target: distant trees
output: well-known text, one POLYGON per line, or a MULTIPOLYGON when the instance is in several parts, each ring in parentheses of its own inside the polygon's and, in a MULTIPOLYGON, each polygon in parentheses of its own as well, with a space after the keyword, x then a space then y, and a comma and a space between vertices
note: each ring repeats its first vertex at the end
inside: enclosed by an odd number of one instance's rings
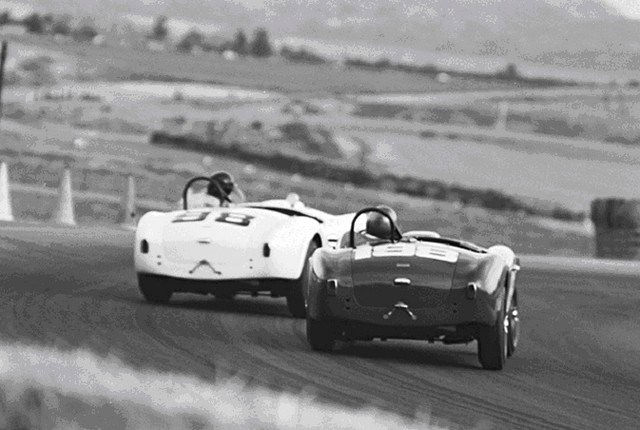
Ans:
MULTIPOLYGON (((98 34, 93 21, 89 18, 82 18, 75 29, 71 25, 72 18, 68 15, 56 15, 49 13, 42 15, 35 12, 22 19, 21 23, 25 28, 27 32, 35 34, 45 34, 67 36, 72 36, 76 41, 85 42, 91 42, 98 34)), ((10 16, 6 16, 7 22, 11 22, 10 16)), ((2 22, 2 15, 0 15, 0 22, 2 22)))
POLYGON ((50 13, 45 13, 47 14, 42 15, 41 19, 43 26, 43 33, 49 33, 51 28, 54 21, 54 15, 50 13))
POLYGON ((69 16, 63 16, 53 20, 51 27, 51 34, 56 35, 68 36, 71 34, 72 30, 70 23, 71 19, 69 16))
POLYGON ((217 47, 220 52, 228 50, 232 51, 241 56, 251 56, 261 58, 266 58, 274 55, 274 50, 271 44, 267 30, 263 28, 259 28, 254 31, 253 38, 250 42, 242 29, 237 30, 232 40, 227 41, 217 47))
POLYGON ((148 38, 159 42, 164 41, 167 37, 169 32, 167 24, 168 20, 166 16, 161 15, 156 18, 153 25, 151 32, 148 36, 148 38))
POLYGON ((40 34, 44 33, 44 22, 42 18, 39 14, 35 12, 24 18, 22 22, 26 29, 29 33, 40 34))
POLYGON ((97 30, 93 26, 86 24, 81 26, 77 29, 73 31, 73 37, 76 41, 83 42, 91 42, 98 34, 97 30))
POLYGON ((194 29, 193 29, 186 33, 180 41, 176 46, 177 51, 188 53, 191 52, 194 48, 199 47, 201 48, 204 44, 204 37, 201 33, 194 29))
MULTIPOLYGON (((256 28, 250 41, 244 29, 238 29, 232 38, 222 42, 214 36, 210 38, 194 28, 181 37, 176 36, 172 41, 168 23, 169 19, 163 15, 159 15, 154 19, 150 29, 138 36, 139 43, 146 43, 150 49, 167 49, 172 45, 178 52, 193 52, 194 48, 199 48, 203 51, 210 51, 214 50, 221 53, 227 50, 233 51, 240 56, 250 56, 258 58, 267 58, 272 56, 276 53, 270 39, 268 31, 263 27, 256 28), (161 42, 157 44, 149 44, 148 41, 161 42)), ((75 40, 81 42, 95 41, 99 33, 91 19, 81 19, 79 23, 73 24, 76 20, 68 15, 61 15, 49 13, 42 15, 36 12, 18 21, 11 18, 10 11, 0 11, 0 26, 13 23, 22 24, 28 33, 58 36, 71 37, 75 40)), ((279 54, 292 61, 300 61, 310 63, 323 63, 325 59, 306 50, 285 49, 279 54)))
POLYGON ((0 14, 0 26, 6 25, 10 23, 11 21, 10 11, 6 10, 1 13, 0 14))
POLYGON ((515 63, 508 63, 503 71, 496 73, 496 76, 499 78, 509 80, 517 80, 521 78, 521 76, 515 63))
POLYGON ((92 42, 98 33, 95 27, 95 24, 92 19, 88 18, 84 18, 78 23, 78 27, 72 30, 71 34, 74 40, 81 42, 92 42))
POLYGON ((238 54, 238 55, 245 56, 249 54, 249 45, 247 37, 243 31, 239 29, 236 33, 233 41, 231 44, 230 49, 238 54))
POLYGON ((273 49, 271 45, 267 31, 263 28, 258 28, 254 33, 254 38, 250 46, 250 54, 253 56, 262 58, 269 57, 273 55, 273 49))

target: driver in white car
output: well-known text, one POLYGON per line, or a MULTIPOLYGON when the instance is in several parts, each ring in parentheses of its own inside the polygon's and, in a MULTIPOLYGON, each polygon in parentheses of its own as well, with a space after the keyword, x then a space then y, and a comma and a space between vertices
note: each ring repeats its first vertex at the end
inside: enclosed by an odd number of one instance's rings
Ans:
MULTIPOLYGON (((214 207, 227 207, 232 204, 244 202, 246 198, 242 190, 238 187, 230 173, 224 172, 216 172, 211 177, 211 181, 206 188, 197 192, 189 193, 187 202, 189 208, 214 207)), ((183 205, 182 198, 179 203, 181 209, 183 205)))

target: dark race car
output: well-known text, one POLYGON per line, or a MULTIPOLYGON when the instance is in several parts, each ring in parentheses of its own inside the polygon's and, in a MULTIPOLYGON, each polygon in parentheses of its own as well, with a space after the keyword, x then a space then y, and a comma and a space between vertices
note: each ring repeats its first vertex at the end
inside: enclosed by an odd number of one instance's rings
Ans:
POLYGON ((431 231, 416 231, 402 234, 396 224, 394 212, 388 207, 365 208, 355 214, 349 234, 338 249, 320 248, 310 257, 310 268, 306 286, 307 300, 307 339, 312 348, 319 351, 332 351, 337 340, 416 339, 441 342, 445 344, 466 343, 477 340, 479 361, 484 369, 503 369, 507 358, 515 352, 520 334, 516 277, 519 267, 519 260, 510 248, 500 245, 485 248, 457 239, 442 237, 431 231), (356 218, 367 213, 367 222, 365 231, 354 231, 356 218))

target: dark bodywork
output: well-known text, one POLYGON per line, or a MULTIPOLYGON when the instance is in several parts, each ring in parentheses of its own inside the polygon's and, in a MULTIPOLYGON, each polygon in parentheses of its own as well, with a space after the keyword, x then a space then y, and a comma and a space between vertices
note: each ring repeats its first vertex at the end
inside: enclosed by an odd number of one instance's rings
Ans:
MULTIPOLYGON (((354 246, 335 250, 327 249, 317 250, 312 257, 306 286, 308 324, 321 324, 330 330, 330 336, 338 340, 370 340, 376 338, 418 339, 448 343, 466 343, 477 339, 483 330, 501 324, 515 293, 515 284, 518 261, 508 247, 500 246, 487 249, 454 239, 415 235, 392 241, 369 242, 354 246)), ((508 342, 509 333, 505 333, 504 342, 508 342)))

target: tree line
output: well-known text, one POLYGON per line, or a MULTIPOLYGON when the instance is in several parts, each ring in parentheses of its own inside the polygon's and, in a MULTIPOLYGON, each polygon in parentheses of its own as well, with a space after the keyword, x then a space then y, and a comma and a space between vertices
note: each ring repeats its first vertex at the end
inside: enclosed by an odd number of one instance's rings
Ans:
MULTIPOLYGON (((210 42, 207 36, 195 28, 182 35, 178 40, 172 40, 169 25, 169 19, 165 16, 158 16, 154 20, 152 25, 148 32, 141 36, 148 40, 167 44, 171 42, 176 50, 182 52, 191 52, 195 49, 220 52, 231 51, 240 56, 249 56, 262 58, 271 57, 275 52, 267 30, 261 27, 254 30, 252 37, 248 37, 244 30, 238 29, 232 39, 217 43, 210 42)), ((70 37, 78 41, 91 41, 100 34, 93 22, 90 18, 81 19, 74 26, 74 18, 67 14, 54 14, 50 13, 42 14, 34 12, 21 19, 12 18, 10 11, 6 10, 0 13, 0 26, 9 25, 18 25, 23 26, 26 32, 34 34, 70 37)), ((294 60, 302 54, 303 59, 306 53, 289 50, 284 54, 293 54, 294 60)))
MULTIPOLYGON (((240 29, 235 33, 233 39, 217 44, 211 43, 207 41, 207 37, 195 28, 183 35, 176 45, 177 50, 183 52, 190 52, 195 48, 199 48, 206 51, 213 50, 221 52, 226 51, 232 51, 241 56, 268 57, 274 55, 274 50, 269 38, 267 30, 263 28, 259 28, 254 31, 252 39, 249 39, 244 30, 240 29)), ((170 32, 168 24, 168 17, 160 15, 155 19, 150 32, 146 37, 157 42, 166 42, 170 37, 170 32)))
POLYGON ((0 26, 11 25, 22 25, 28 33, 38 34, 59 35, 72 38, 79 41, 91 41, 99 34, 92 20, 88 18, 81 19, 75 25, 73 17, 67 14, 53 14, 51 13, 41 14, 34 12, 21 19, 17 19, 12 17, 10 12, 6 10, 0 13, 0 26))

